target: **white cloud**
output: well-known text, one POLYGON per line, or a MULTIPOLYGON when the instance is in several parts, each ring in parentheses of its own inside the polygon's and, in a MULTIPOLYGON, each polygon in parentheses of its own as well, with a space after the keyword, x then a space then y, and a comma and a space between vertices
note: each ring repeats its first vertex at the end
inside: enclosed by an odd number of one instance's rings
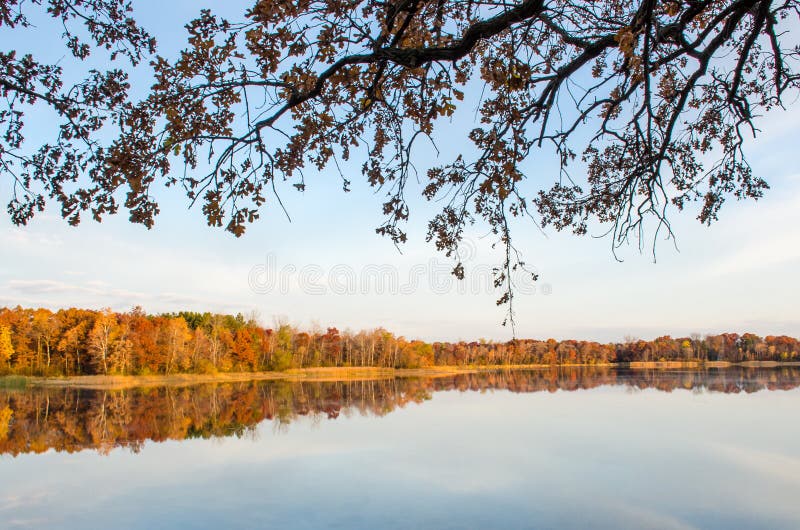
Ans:
POLYGON ((245 312, 249 309, 246 304, 228 300, 223 301, 213 297, 196 297, 176 292, 161 292, 156 289, 148 292, 116 288, 103 281, 89 281, 81 283, 72 283, 61 281, 42 279, 38 280, 10 280, 2 287, 0 298, 0 306, 12 307, 19 305, 26 307, 43 307, 53 309, 68 307, 78 307, 90 309, 109 307, 117 311, 126 311, 135 305, 139 305, 152 312, 170 312, 180 310, 191 310, 227 313, 245 312))
POLYGON ((7 288, 30 295, 47 294, 85 294, 106 297, 124 298, 131 300, 137 300, 148 298, 146 294, 129 290, 113 288, 101 282, 87 282, 83 285, 51 280, 11 280, 7 282, 7 288))

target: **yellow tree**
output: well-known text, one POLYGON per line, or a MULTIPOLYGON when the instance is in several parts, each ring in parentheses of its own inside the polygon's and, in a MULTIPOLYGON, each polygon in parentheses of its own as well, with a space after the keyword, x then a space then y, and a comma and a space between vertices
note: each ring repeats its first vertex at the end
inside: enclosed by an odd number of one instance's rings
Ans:
POLYGON ((36 339, 37 347, 36 360, 37 366, 41 366, 42 349, 44 348, 47 369, 50 369, 51 359, 51 350, 54 340, 58 333, 60 327, 58 317, 48 310, 39 308, 33 312, 32 330, 36 339))
POLYGON ((15 353, 11 339, 11 332, 9 328, 3 325, 0 329, 0 362, 4 362, 8 365, 13 354, 15 353))

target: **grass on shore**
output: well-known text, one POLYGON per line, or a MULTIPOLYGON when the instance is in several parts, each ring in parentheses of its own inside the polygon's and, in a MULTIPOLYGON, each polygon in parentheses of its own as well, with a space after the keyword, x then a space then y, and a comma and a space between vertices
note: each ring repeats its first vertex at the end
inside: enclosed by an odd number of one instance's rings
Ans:
POLYGON ((7 376, 0 376, 0 389, 24 389, 28 387, 29 383, 29 378, 24 376, 14 375, 9 375, 7 376))

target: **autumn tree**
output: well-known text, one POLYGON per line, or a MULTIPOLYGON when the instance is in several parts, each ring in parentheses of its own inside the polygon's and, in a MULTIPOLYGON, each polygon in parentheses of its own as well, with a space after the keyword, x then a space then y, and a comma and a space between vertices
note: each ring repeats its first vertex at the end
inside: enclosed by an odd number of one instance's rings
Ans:
POLYGON ((110 354, 110 365, 115 373, 127 374, 131 372, 133 365, 133 352, 132 329, 126 319, 118 319, 117 326, 110 354))
POLYGON ((11 338, 11 330, 6 326, 0 326, 0 363, 4 363, 6 366, 10 365, 10 361, 14 353, 13 344, 11 338))
POLYGON ((160 372, 165 364, 166 356, 161 345, 163 339, 161 331, 152 318, 149 318, 141 308, 133 308, 135 309, 121 316, 120 320, 130 329, 130 339, 133 359, 132 364, 134 369, 140 373, 160 372))
POLYGON ((74 309, 69 309, 61 312, 61 318, 63 323, 61 335, 57 342, 57 349, 63 357, 65 375, 69 375, 73 369, 78 373, 82 373, 82 357, 81 353, 86 351, 87 343, 86 337, 91 327, 87 312, 74 309))
POLYGON ((102 370, 102 373, 108 374, 109 370, 109 357, 112 351, 113 346, 112 342, 116 333, 117 323, 117 316, 108 309, 106 309, 97 314, 95 321, 89 336, 89 351, 92 357, 95 366, 102 370))
POLYGON ((24 369, 29 373, 33 373, 36 358, 34 334, 32 325, 33 317, 33 310, 24 308, 17 306, 16 308, 0 310, 0 326, 5 326, 10 329, 12 346, 14 351, 13 356, 13 363, 16 370, 24 369))
POLYGON ((246 327, 238 329, 234 334, 233 339, 232 353, 235 360, 235 365, 246 371, 252 371, 256 369, 258 355, 257 354, 252 328, 246 327))
POLYGON ((209 351, 211 363, 215 369, 219 368, 226 351, 225 348, 226 344, 230 343, 231 334, 229 330, 225 328, 223 315, 212 315, 208 324, 209 330, 208 336, 209 340, 209 351))
POLYGON ((433 363, 433 349, 431 345, 420 341, 413 341, 406 344, 404 348, 400 351, 399 367, 406 368, 421 368, 429 366, 433 363))
POLYGON ((41 363, 42 348, 44 348, 46 362, 46 366, 49 370, 51 363, 51 352, 54 340, 60 328, 60 323, 57 316, 50 311, 45 309, 40 309, 34 312, 32 326, 37 338, 37 364, 41 363))
POLYGON ((193 366, 201 372, 208 373, 212 373, 216 371, 216 367, 211 363, 210 356, 211 342, 203 328, 199 327, 193 330, 191 340, 191 357, 193 366))
POLYGON ((294 337, 294 350, 296 353, 295 359, 296 359, 295 363, 299 368, 305 366, 311 345, 311 335, 305 332, 299 332, 294 337))
MULTIPOLYGON (((209 224, 240 235, 269 201, 280 206, 279 191, 287 186, 304 191, 309 171, 357 158, 366 183, 386 193, 381 208, 386 217, 376 231, 402 244, 411 207, 409 182, 420 178, 424 197, 442 206, 429 220, 427 239, 454 260, 454 274, 464 276, 457 249, 469 224, 481 222, 491 230, 503 256, 494 276, 503 302, 513 302, 512 271, 524 265, 513 244, 511 224, 515 216, 579 234, 607 229, 615 248, 633 236, 643 245, 645 232, 672 234, 667 214, 698 201, 697 218, 704 223, 715 221, 726 198, 760 198, 769 185, 746 163, 745 148, 765 113, 794 99, 800 80, 795 70, 800 56, 788 30, 799 20, 800 0, 484 0, 344 0, 254 0, 238 20, 227 20, 206 9, 186 25, 187 45, 176 57, 156 55, 156 40, 132 18, 131 3, 108 0, 28 2, 0 1, 0 28, 29 31, 34 17, 52 17, 70 58, 66 65, 41 62, 23 49, 0 52, 0 90, 4 96, 0 116, 0 168, 14 186, 8 209, 14 223, 25 224, 51 200, 74 225, 86 211, 96 220, 126 208, 132 221, 152 227, 160 208, 155 189, 162 184, 181 186, 191 203, 199 202, 209 224), (464 134, 474 148, 433 167, 413 166, 419 141, 438 142, 443 126, 462 108, 478 119, 464 134), (129 76, 149 60, 154 78, 150 92, 138 101, 129 98, 129 76), (53 133, 26 137, 25 116, 42 110, 52 116, 53 133), (530 160, 551 156, 559 168, 549 175, 536 171, 530 160), (105 72, 88 67, 89 56, 111 65, 105 72)), ((342 173, 342 187, 349 190, 351 177, 342 173)))
POLYGON ((191 337, 188 324, 183 318, 171 318, 166 322, 165 347, 167 351, 166 373, 170 373, 176 369, 184 371, 190 367, 190 357, 187 351, 187 345, 191 337))

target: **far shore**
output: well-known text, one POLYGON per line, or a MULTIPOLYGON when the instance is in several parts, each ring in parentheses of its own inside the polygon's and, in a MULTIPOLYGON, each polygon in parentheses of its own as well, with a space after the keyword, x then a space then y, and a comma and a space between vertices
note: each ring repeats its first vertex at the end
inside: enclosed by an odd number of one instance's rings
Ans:
POLYGON ((93 389, 120 389, 167 386, 186 386, 213 383, 226 383, 271 380, 329 382, 386 379, 409 377, 442 377, 459 374, 507 370, 539 370, 555 368, 594 367, 609 367, 634 369, 714 369, 734 367, 753 367, 770 368, 788 366, 800 366, 800 362, 752 361, 736 363, 724 361, 663 361, 648 362, 610 363, 605 364, 517 365, 437 366, 414 369, 400 369, 369 367, 339 367, 294 369, 281 372, 270 371, 258 372, 239 372, 208 374, 194 374, 188 373, 149 375, 91 375, 60 377, 44 377, 17 375, 0 377, 0 388, 18 385, 3 385, 4 381, 16 381, 25 386, 56 387, 69 387, 93 389))

